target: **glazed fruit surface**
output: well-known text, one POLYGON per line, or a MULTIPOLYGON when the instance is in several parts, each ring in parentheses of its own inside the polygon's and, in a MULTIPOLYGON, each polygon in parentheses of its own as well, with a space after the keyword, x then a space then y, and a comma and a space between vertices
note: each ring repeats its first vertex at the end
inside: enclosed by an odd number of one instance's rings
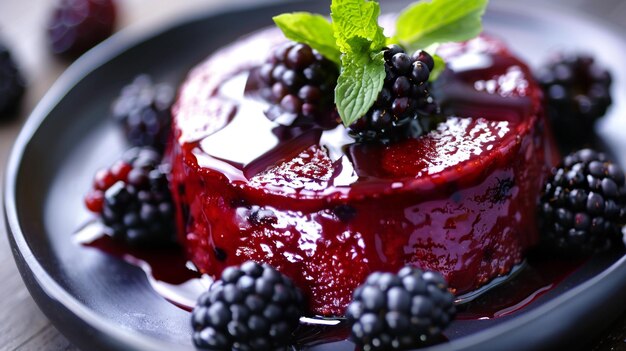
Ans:
POLYGON ((224 268, 250 260, 267 263, 291 278, 309 300, 310 314, 343 315, 354 289, 373 271, 395 271, 407 264, 442 273, 457 294, 471 291, 507 272, 523 259, 524 250, 538 241, 535 218, 536 204, 545 177, 558 156, 544 124, 540 90, 525 64, 510 53, 500 41, 483 36, 463 44, 448 45, 439 50, 450 65, 432 91, 448 117, 428 134, 387 146, 354 142, 342 125, 329 129, 280 126, 264 117, 268 107, 246 83, 248 75, 262 64, 270 49, 284 41, 278 31, 268 29, 221 50, 193 70, 182 87, 173 112, 173 139, 168 154, 172 164, 172 190, 177 207, 180 238, 194 264, 203 272, 217 277, 224 268))

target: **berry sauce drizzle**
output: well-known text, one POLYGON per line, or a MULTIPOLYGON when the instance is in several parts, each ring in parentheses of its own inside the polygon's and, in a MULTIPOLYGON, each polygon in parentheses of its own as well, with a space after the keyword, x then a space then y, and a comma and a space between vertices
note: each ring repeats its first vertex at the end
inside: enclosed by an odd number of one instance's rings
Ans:
MULTIPOLYGON (((457 320, 481 320, 498 318, 510 315, 521 310, 546 293, 553 289, 586 261, 581 259, 562 259, 538 253, 530 253, 523 264, 517 266, 508 276, 495 279, 492 283, 482 288, 477 296, 457 304, 458 309, 457 320)), ((467 296, 472 294, 464 294, 467 296)))
POLYGON ((74 236, 75 242, 86 247, 94 248, 102 252, 122 260, 144 271, 152 288, 160 295, 168 301, 184 310, 191 311, 198 296, 209 287, 213 280, 207 276, 203 276, 196 271, 194 266, 188 261, 182 248, 178 247, 145 249, 131 247, 115 240, 105 233, 104 228, 98 220, 87 223, 74 236))
MULTIPOLYGON (((477 291, 464 294, 458 297, 456 301, 459 312, 456 318, 460 320, 482 320, 503 317, 518 312, 541 296, 554 288, 583 264, 585 260, 572 260, 555 258, 541 253, 530 253, 524 263, 517 266, 509 275, 495 279, 477 291)), ((182 248, 144 249, 131 248, 124 244, 116 241, 104 233, 103 227, 95 220, 80 229, 75 236, 76 242, 86 247, 93 248, 120 259, 143 270, 154 290, 165 299, 176 306, 188 311, 192 310, 199 295, 208 289, 213 279, 197 272, 194 266, 186 257, 182 248)), ((333 329, 345 329, 340 327, 344 323, 339 319, 313 317, 300 319, 304 325, 315 325, 319 328, 314 332, 310 331, 302 332, 301 337, 310 341, 318 336, 326 335, 340 339, 347 337, 344 332, 333 329)))

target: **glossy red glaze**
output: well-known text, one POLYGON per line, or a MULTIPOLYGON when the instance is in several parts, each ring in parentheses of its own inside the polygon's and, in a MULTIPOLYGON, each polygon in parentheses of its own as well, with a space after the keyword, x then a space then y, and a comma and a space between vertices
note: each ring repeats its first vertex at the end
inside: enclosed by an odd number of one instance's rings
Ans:
POLYGON ((522 259, 525 249, 536 243, 535 206, 544 178, 557 153, 545 129, 540 92, 526 65, 512 55, 500 41, 483 37, 465 43, 446 46, 439 52, 450 62, 434 93, 450 117, 427 135, 388 146, 355 144, 342 126, 330 130, 314 129, 303 131, 277 125, 264 117, 265 104, 245 93, 247 76, 282 37, 272 29, 252 36, 218 52, 192 71, 181 89, 174 111, 174 138, 169 155, 173 168, 172 188, 177 206, 180 237, 191 259, 202 272, 218 277, 224 268, 250 259, 268 263, 292 278, 308 298, 312 314, 342 315, 355 287, 372 271, 395 271, 407 264, 442 272, 456 293, 468 292, 507 272, 522 259))
MULTIPOLYGON (((518 312, 558 285, 566 278, 585 263, 585 259, 568 259, 555 257, 544 252, 531 253, 519 270, 504 277, 505 281, 491 281, 486 291, 482 291, 479 296, 465 296, 460 298, 457 304, 457 320, 479 320, 499 318, 518 312)), ((189 312, 193 309, 198 298, 211 284, 212 280, 191 269, 184 251, 178 247, 148 250, 130 247, 111 238, 97 222, 88 224, 77 232, 75 237, 80 244, 97 249, 120 259, 143 270, 146 274, 149 282, 156 292, 175 305, 189 312)), ((314 337, 311 342, 327 341, 333 337, 313 333, 314 337)), ((299 337, 305 338, 312 326, 299 329, 299 337)), ((343 328, 339 327, 335 336, 340 336, 343 328)), ((339 339, 346 339, 345 335, 339 339)))

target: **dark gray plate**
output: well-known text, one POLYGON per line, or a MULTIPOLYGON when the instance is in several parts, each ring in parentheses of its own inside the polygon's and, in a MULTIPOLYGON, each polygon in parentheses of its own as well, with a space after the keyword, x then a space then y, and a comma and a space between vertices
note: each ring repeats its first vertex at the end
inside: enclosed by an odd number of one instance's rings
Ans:
MULTIPOLYGON (((256 4, 252 7, 204 14, 145 37, 137 38, 121 33, 90 52, 74 64, 58 81, 33 112, 17 141, 8 165, 4 195, 6 218, 14 254, 21 273, 31 293, 43 311, 72 342, 83 349, 160 350, 191 350, 189 314, 167 302, 152 290, 142 270, 94 250, 83 248, 72 242, 72 233, 91 217, 83 207, 82 196, 89 187, 94 171, 113 162, 126 148, 119 132, 107 118, 109 104, 123 85, 139 73, 150 73, 159 81, 180 82, 191 67, 214 50, 246 33, 270 24, 270 16, 287 11, 306 10, 327 13, 327 2, 312 1, 274 4, 256 4)), ((431 350, 540 349, 581 346, 626 308, 626 258, 619 255, 594 258, 552 290, 522 310, 507 317, 484 321, 459 321, 454 323, 446 334, 450 342, 435 346, 431 350)), ((488 31, 506 39, 521 56, 536 65, 551 48, 585 48, 599 55, 615 74, 614 108, 598 129, 623 164, 626 159, 626 127, 615 111, 625 111, 626 46, 620 38, 601 24, 577 14, 499 1, 492 6, 485 20, 488 31)), ((318 346, 314 350, 354 351, 354 346, 346 341, 318 346)), ((383 9, 390 11, 404 6, 407 1, 385 0, 383 9)))

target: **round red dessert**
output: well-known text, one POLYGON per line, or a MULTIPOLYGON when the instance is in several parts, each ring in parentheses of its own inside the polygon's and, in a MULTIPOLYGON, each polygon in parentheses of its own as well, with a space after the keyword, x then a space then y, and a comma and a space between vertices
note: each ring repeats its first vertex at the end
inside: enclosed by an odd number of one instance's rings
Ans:
POLYGON ((462 44, 445 45, 439 52, 449 64, 433 91, 448 118, 428 134, 389 145, 356 143, 341 124, 333 129, 285 127, 272 122, 263 113, 269 107, 252 93, 246 79, 283 39, 277 30, 266 30, 219 51, 193 70, 183 85, 174 111, 174 134, 169 153, 173 170, 172 188, 179 215, 180 238, 191 259, 201 272, 217 277, 225 267, 251 260, 268 263, 294 280, 308 298, 311 313, 325 316, 342 315, 354 289, 373 271, 396 271, 405 264, 442 272, 456 294, 469 292, 508 272, 523 259, 524 251, 538 240, 535 218, 536 203, 545 177, 556 156, 544 122, 540 91, 527 67, 500 42, 483 36, 462 44))

